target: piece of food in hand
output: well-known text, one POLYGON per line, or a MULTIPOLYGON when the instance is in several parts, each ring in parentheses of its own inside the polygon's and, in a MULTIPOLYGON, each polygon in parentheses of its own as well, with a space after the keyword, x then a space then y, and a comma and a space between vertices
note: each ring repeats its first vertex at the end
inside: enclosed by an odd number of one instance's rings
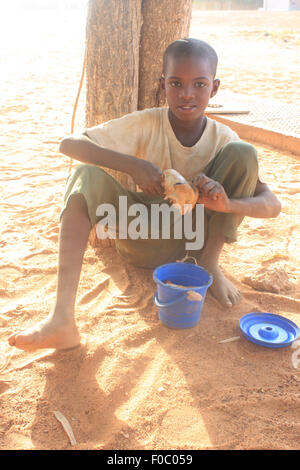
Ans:
POLYGON ((162 183, 164 188, 164 198, 170 200, 173 204, 173 205, 179 209, 182 215, 183 215, 194 207, 197 201, 199 192, 197 188, 193 188, 182 175, 173 169, 163 170, 163 179, 162 183), (183 207, 186 205, 190 205, 190 207, 183 207))

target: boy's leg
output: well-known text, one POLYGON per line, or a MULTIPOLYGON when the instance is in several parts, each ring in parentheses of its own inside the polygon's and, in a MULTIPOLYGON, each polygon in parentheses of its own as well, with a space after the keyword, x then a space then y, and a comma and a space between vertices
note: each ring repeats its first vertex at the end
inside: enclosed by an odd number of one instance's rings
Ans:
POLYGON ((59 239, 59 249, 58 272, 56 296, 56 303, 51 313, 42 321, 33 327, 19 333, 15 333, 9 337, 9 344, 25 350, 33 350, 41 348, 54 348, 61 349, 70 348, 78 345, 80 340, 74 317, 74 309, 75 299, 81 271, 83 257, 89 235, 91 228, 91 223, 88 216, 86 202, 82 194, 72 194, 69 200, 67 208, 64 212, 61 223, 59 239))
POLYGON ((60 214, 61 223, 59 241, 58 274, 57 281, 56 300, 53 310, 44 320, 21 332, 12 334, 8 340, 10 345, 26 350, 33 350, 43 348, 65 349, 73 347, 79 344, 80 340, 74 317, 74 306, 82 265, 83 257, 91 229, 96 221, 96 207, 102 202, 108 202, 105 198, 114 204, 117 197, 117 191, 122 192, 123 188, 109 175, 100 169, 91 165, 80 164, 74 168, 67 181, 63 208, 60 214))
MULTIPOLYGON (((219 266, 219 257, 225 242, 230 243, 236 241, 237 237, 237 228, 244 218, 233 214, 226 214, 205 210, 205 244, 198 259, 199 264, 204 267, 213 274, 214 281, 210 289, 211 294, 223 305, 229 307, 238 303, 241 299, 241 295, 239 291, 224 275, 219 266)), ((207 166, 204 171, 206 175, 222 184, 229 198, 240 198, 253 196, 257 181, 258 173, 257 153, 254 147, 244 142, 233 142, 224 146, 218 154, 207 166)))
MULTIPOLYGON (((99 168, 89 165, 82 164, 74 168, 68 180, 64 200, 64 206, 61 212, 61 225, 59 243, 58 276, 57 283, 56 302, 52 312, 44 320, 33 327, 19 333, 12 334, 9 338, 9 344, 25 350, 32 350, 40 348, 51 348, 64 349, 73 347, 79 344, 79 336, 74 317, 74 307, 84 253, 91 228, 100 219, 96 215, 96 208, 102 203, 109 203, 119 211, 119 195, 127 196, 129 205, 136 202, 151 205, 151 199, 142 193, 132 193, 124 188, 108 174, 99 168)), ((139 265, 143 265, 155 256, 162 260, 162 254, 156 253, 158 248, 162 248, 156 239, 150 248, 150 255, 144 251, 148 248, 134 240, 128 240, 129 244, 124 243, 122 247, 127 253, 127 259, 139 265), (136 245, 141 245, 137 250, 136 245)), ((165 259, 173 252, 173 248, 178 248, 178 240, 172 245, 169 240, 163 240, 164 253, 165 259)), ((160 203, 160 198, 156 198, 160 203)))
POLYGON ((219 258, 225 242, 225 237, 221 234, 215 234, 208 238, 207 242, 204 247, 201 254, 198 258, 198 264, 202 266, 210 272, 213 276, 213 283, 209 289, 210 293, 225 307, 230 307, 239 303, 241 299, 241 293, 224 275, 219 265, 219 258))

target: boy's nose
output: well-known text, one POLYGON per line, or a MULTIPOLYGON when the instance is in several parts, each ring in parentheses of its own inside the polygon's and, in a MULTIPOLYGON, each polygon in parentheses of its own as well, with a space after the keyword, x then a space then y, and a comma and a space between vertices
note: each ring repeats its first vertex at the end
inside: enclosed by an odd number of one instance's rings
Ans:
POLYGON ((183 98, 187 99, 193 96, 193 89, 192 85, 184 85, 186 86, 182 86, 180 90, 180 97, 183 98))

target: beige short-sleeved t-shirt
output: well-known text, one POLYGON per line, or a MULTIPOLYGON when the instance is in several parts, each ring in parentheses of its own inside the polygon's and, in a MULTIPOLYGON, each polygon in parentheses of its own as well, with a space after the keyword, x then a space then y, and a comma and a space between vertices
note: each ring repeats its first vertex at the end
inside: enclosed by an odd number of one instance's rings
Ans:
POLYGON ((87 129, 86 133, 91 140, 103 147, 150 161, 162 170, 173 168, 189 180, 199 174, 216 155, 223 146, 229 142, 239 140, 238 135, 227 126, 207 117, 206 127, 199 141, 192 147, 184 147, 176 137, 169 121, 167 107, 161 108, 152 108, 134 112, 91 128, 87 129))

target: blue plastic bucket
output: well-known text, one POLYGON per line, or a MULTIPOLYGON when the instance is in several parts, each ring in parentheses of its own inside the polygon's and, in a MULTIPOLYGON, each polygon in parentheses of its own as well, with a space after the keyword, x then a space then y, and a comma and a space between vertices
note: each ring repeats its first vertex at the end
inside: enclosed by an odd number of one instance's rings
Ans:
POLYGON ((190 328, 196 325, 200 319, 207 290, 213 281, 213 276, 200 266, 188 263, 178 262, 161 265, 153 271, 153 278, 158 287, 154 299, 154 301, 158 308, 158 315, 163 324, 171 328, 190 328), (191 291, 200 294, 201 298, 196 295, 195 300, 191 300, 191 291), (165 283, 168 281, 185 287, 178 287, 165 283))

